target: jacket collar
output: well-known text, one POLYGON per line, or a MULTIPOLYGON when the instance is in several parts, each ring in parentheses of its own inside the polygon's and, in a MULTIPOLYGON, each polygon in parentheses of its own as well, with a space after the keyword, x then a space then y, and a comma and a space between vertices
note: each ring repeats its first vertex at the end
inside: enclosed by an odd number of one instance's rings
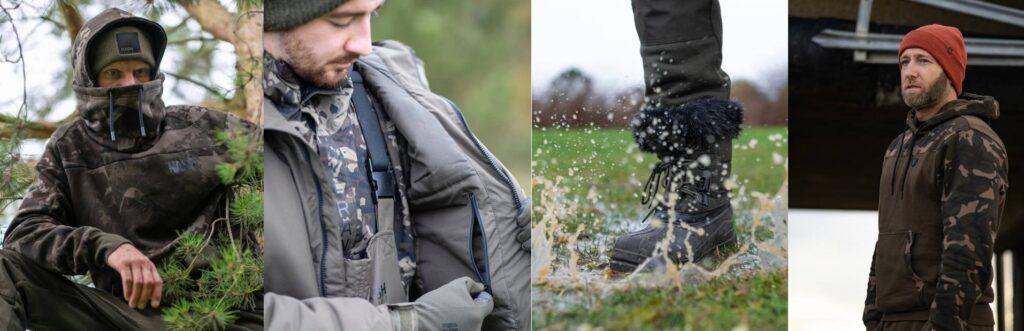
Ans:
POLYGON ((347 80, 336 88, 323 88, 311 85, 300 78, 287 62, 276 59, 268 53, 264 51, 264 96, 270 102, 265 104, 264 121, 264 128, 288 133, 301 138, 302 134, 296 126, 304 125, 301 114, 305 113, 316 121, 318 126, 336 119, 332 118, 321 118, 325 116, 342 116, 343 112, 339 114, 319 114, 314 107, 302 107, 309 103, 315 98, 320 96, 329 97, 347 96, 345 91, 351 89, 351 81, 347 80))
POLYGON ((920 131, 928 131, 937 126, 945 122, 958 117, 968 115, 976 116, 987 121, 998 119, 1000 115, 998 102, 993 97, 973 94, 969 93, 963 93, 960 98, 949 102, 942 106, 936 114, 924 122, 916 120, 915 110, 912 110, 908 113, 906 121, 908 127, 911 132, 916 133, 920 131))

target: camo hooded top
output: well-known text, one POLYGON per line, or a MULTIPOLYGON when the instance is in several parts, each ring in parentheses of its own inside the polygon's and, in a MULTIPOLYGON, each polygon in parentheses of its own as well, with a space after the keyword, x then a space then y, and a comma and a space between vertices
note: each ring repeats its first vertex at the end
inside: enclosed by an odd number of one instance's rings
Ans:
POLYGON ((225 130, 255 130, 252 125, 225 113, 194 106, 173 106, 165 108, 161 99, 163 75, 156 72, 154 80, 143 84, 117 88, 96 88, 83 57, 93 38, 103 31, 122 24, 135 24, 154 33, 161 46, 155 51, 158 66, 165 39, 162 28, 152 22, 117 9, 103 11, 84 26, 73 49, 73 86, 77 100, 78 118, 59 128, 51 137, 36 167, 37 177, 24 199, 5 236, 4 248, 15 250, 49 270, 63 274, 82 274, 89 271, 96 287, 120 297, 122 289, 118 273, 106 265, 106 258, 116 247, 130 242, 156 264, 172 250, 180 232, 206 229, 212 220, 222 216, 225 189, 214 170, 217 164, 226 161, 226 148, 216 142, 215 132, 225 130))
POLYGON ((869 327, 881 320, 927 320, 932 327, 941 330, 964 330, 968 324, 993 326, 993 316, 988 304, 993 300, 992 282, 993 272, 991 263, 994 239, 1000 220, 1008 187, 1007 174, 1007 157, 1004 144, 987 123, 999 117, 998 104, 993 98, 965 93, 960 98, 944 105, 936 115, 924 122, 917 121, 912 110, 908 116, 906 130, 890 144, 885 155, 879 190, 879 232, 870 273, 864 320, 869 327))

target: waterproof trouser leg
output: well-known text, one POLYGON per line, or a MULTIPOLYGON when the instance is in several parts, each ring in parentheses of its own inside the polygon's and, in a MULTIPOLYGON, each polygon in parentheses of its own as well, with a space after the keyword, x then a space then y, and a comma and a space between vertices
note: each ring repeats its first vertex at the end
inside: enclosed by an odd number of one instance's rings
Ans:
MULTIPOLYGON (((161 330, 165 328, 161 320, 160 310, 147 307, 141 310, 130 308, 124 300, 106 292, 74 282, 63 276, 49 271, 18 253, 8 249, 0 249, 0 331, 43 330, 161 330)), ((262 303, 258 303, 259 310, 254 312, 242 312, 238 314, 238 320, 226 330, 263 330, 262 303)))
POLYGON ((718 0, 633 0, 634 21, 640 42, 646 88, 645 95, 648 100, 647 107, 672 107, 700 97, 711 97, 724 100, 729 98, 730 78, 721 68, 722 58, 722 22, 718 0))
POLYGON ((122 330, 151 330, 163 328, 158 310, 150 308, 139 310, 133 309, 121 298, 116 298, 112 294, 74 282, 61 275, 49 271, 18 253, 7 249, 0 249, 0 330, 122 330))

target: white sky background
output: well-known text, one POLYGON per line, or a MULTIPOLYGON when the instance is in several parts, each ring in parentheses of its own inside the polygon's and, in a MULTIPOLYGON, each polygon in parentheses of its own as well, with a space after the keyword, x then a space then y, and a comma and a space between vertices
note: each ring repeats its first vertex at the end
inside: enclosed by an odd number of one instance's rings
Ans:
MULTIPOLYGON (((870 264, 877 236, 878 211, 821 210, 789 209, 789 269, 788 322, 789 330, 797 331, 814 330, 844 331, 865 330, 861 319, 864 306, 870 264)), ((993 303, 993 312, 997 311, 993 303)))
POLYGON ((860 318, 866 293, 868 273, 877 235, 877 211, 853 211, 790 209, 788 226, 789 236, 789 291, 788 328, 795 331, 816 330, 842 331, 847 330, 865 330, 860 318))
MULTIPOLYGON (((574 65, 594 78, 597 87, 614 90, 643 85, 643 80, 638 38, 635 30, 630 0, 546 0, 532 2, 532 84, 535 89, 546 87, 555 76, 574 65)), ((747 79, 765 87, 773 75, 786 74, 788 66, 788 0, 720 0, 723 20, 723 68, 734 80, 747 79)))
MULTIPOLYGON (((25 17, 36 18, 43 14, 51 4, 37 4, 49 2, 38 1, 34 4, 21 6, 18 10, 12 11, 22 41, 27 75, 28 94, 40 93, 46 95, 55 94, 54 78, 70 59, 70 43, 66 34, 55 36, 49 32, 49 22, 32 32, 41 21, 37 19, 25 20, 25 17)), ((22 89, 21 64, 0 63, 0 114, 16 115, 21 102, 22 89)), ((233 87, 235 55, 232 46, 226 43, 218 43, 217 49, 214 53, 214 69, 210 76, 213 82, 223 90, 233 87)), ((186 82, 179 84, 185 98, 177 97, 171 90, 176 81, 173 77, 165 76, 163 98, 166 105, 193 104, 200 103, 207 92, 203 89, 186 82)), ((101 1, 97 3, 78 7, 85 21, 92 18, 110 6, 116 6, 139 16, 143 16, 141 1, 101 1)), ((4 39, 0 44, 5 55, 16 58, 17 50, 10 24, 6 22, 0 25, 0 32, 4 39)), ((58 104, 52 113, 44 120, 53 121, 61 120, 73 112, 76 104, 72 96, 58 104)), ((167 28, 177 25, 183 19, 184 11, 180 6, 173 6, 162 17, 159 23, 167 28)), ((45 141, 27 141, 22 146, 22 155, 31 158, 38 158, 45 145, 45 141)), ((161 63, 161 70, 165 72, 176 72, 177 55, 167 51, 161 63)), ((196 32, 199 26, 192 20, 186 24, 196 32)), ((194 49, 199 47, 199 41, 190 42, 189 47, 194 49)), ((227 7, 233 4, 222 1, 227 7)), ((9 5, 5 0, 5 7, 9 5)), ((60 19, 59 14, 55 19, 60 19)))

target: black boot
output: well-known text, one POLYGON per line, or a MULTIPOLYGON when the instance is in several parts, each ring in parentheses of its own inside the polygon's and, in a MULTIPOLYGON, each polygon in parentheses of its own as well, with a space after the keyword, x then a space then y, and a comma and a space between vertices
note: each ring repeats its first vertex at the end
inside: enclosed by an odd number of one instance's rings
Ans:
POLYGON ((722 69, 721 39, 722 33, 720 7, 717 0, 632 0, 634 17, 641 46, 640 53, 644 64, 645 104, 631 123, 635 140, 642 151, 656 154, 660 159, 645 187, 644 204, 654 203, 645 219, 651 221, 645 229, 624 236, 616 240, 612 254, 611 269, 618 271, 631 271, 652 256, 655 247, 671 234, 673 239, 664 253, 677 263, 699 260, 717 247, 735 242, 731 207, 724 183, 731 173, 731 141, 738 136, 742 119, 742 107, 729 100, 730 78, 722 69), (661 199, 656 198, 660 189, 664 189, 661 199))
POLYGON ((672 238, 665 253, 675 264, 700 260, 717 248, 736 243, 732 209, 729 199, 729 193, 724 183, 731 173, 732 140, 738 135, 742 116, 740 105, 732 102, 710 98, 701 98, 690 102, 681 108, 664 111, 645 110, 636 116, 632 124, 637 141, 643 150, 658 152, 660 159, 644 187, 643 203, 652 205, 645 219, 648 223, 644 229, 624 235, 616 240, 612 253, 611 267, 613 271, 630 272, 646 261, 671 232, 672 238))

